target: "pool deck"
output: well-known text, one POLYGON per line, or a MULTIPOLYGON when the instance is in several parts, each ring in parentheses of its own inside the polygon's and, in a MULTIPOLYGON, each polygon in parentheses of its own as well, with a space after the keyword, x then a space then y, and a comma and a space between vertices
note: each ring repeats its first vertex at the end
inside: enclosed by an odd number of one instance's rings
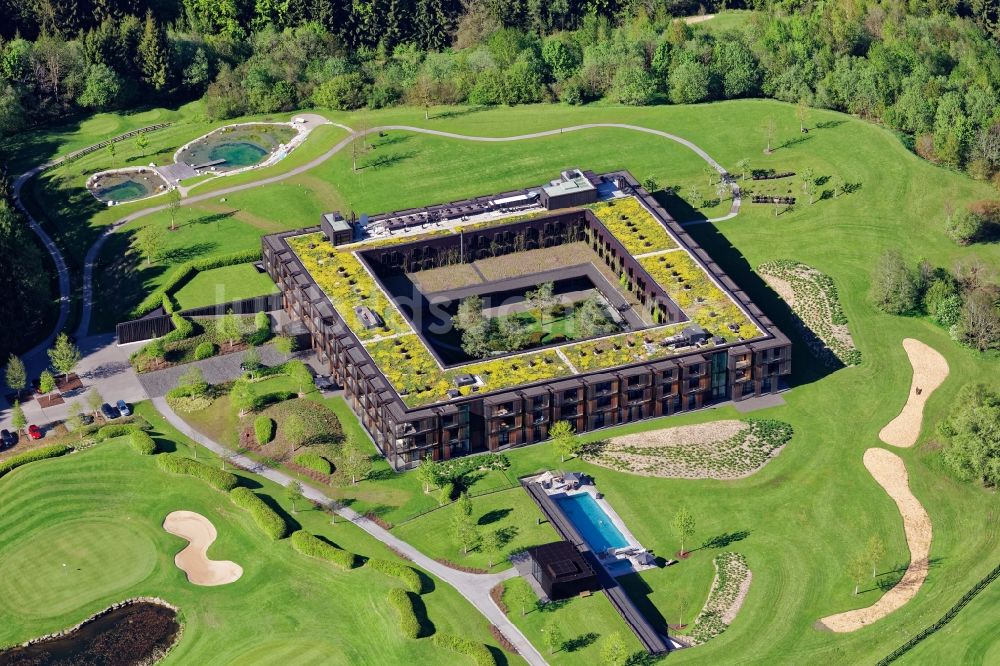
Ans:
MULTIPOLYGON (((553 497, 534 479, 538 477, 521 478, 522 485, 539 507, 543 514, 564 540, 573 544, 588 561, 598 576, 602 589, 612 605, 637 637, 645 649, 652 655, 663 654, 683 646, 658 631, 635 605, 625 590, 602 563, 586 541, 567 518, 553 497)), ((621 532, 627 539, 634 540, 626 528, 621 532)), ((613 515, 621 522, 613 512, 608 512, 609 517, 613 515)), ((607 512, 607 503, 601 505, 607 512)))

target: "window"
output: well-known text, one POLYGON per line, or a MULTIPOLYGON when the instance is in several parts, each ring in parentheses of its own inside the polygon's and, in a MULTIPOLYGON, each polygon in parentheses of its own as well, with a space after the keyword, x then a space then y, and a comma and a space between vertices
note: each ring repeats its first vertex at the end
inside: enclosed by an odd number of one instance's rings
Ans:
POLYGON ((504 446, 509 444, 509 430, 501 430, 498 434, 498 442, 500 446, 504 446))

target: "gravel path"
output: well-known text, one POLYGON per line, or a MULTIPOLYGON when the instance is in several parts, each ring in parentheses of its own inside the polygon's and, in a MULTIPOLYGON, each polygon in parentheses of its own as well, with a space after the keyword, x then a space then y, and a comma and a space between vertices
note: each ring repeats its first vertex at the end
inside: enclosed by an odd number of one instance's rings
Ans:
POLYGON ((932 537, 932 525, 929 517, 919 500, 910 491, 907 471, 901 458, 885 449, 871 448, 866 451, 863 459, 866 468, 896 504, 902 517, 905 535, 910 554, 910 562, 900 581, 871 606, 825 617, 818 623, 834 632, 852 632, 876 621, 903 606, 916 595, 927 576, 929 565, 929 554, 932 537))
MULTIPOLYGON (((541 655, 521 632, 495 604, 489 594, 490 589, 501 582, 517 575, 516 569, 512 568, 498 574, 470 574, 447 567, 429 557, 383 528, 349 508, 337 508, 337 513, 369 534, 407 557, 415 564, 453 587, 485 616, 487 620, 499 628, 503 634, 517 649, 521 657, 533 666, 543 666, 547 663, 541 655)), ((189 438, 230 461, 234 464, 284 486, 293 480, 288 475, 265 466, 247 457, 234 453, 227 448, 196 431, 175 413, 161 396, 152 399, 153 404, 172 426, 189 438)), ((309 485, 303 484, 303 494, 310 500, 329 506, 330 498, 309 485)))
POLYGON ((912 447, 918 439, 922 424, 924 405, 931 395, 943 382, 949 374, 949 367, 945 358, 938 352, 924 343, 911 338, 903 339, 903 346, 909 358, 913 371, 910 389, 906 403, 898 416, 880 431, 879 437, 884 443, 903 448, 912 447))

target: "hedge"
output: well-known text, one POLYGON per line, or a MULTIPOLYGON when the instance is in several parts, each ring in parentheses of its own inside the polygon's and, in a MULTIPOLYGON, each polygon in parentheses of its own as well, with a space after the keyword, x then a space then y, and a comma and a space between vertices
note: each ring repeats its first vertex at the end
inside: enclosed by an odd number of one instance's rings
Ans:
POLYGON ((153 455, 157 449, 155 442, 149 434, 140 430, 135 430, 130 437, 130 446, 138 453, 144 455, 153 455))
POLYGON ((206 341, 197 345, 194 352, 195 360, 204 360, 210 358, 216 354, 216 346, 211 342, 206 341))
POLYGON ((4 461, 0 462, 0 476, 4 475, 16 468, 28 463, 60 456, 68 453, 73 450, 70 446, 63 444, 57 444, 36 449, 11 457, 4 461))
POLYGON ((333 467, 329 460, 313 452, 304 452, 294 457, 294 463, 300 466, 328 475, 332 473, 333 467))
POLYGON ((304 555, 328 561, 340 568, 346 570, 354 568, 356 564, 356 558, 354 554, 331 545, 308 532, 300 530, 293 533, 290 540, 294 549, 304 555))
POLYGON ((275 423, 269 416, 261 415, 255 418, 254 425, 255 437, 258 444, 262 446, 267 444, 272 441, 275 433, 275 423))
POLYGON ((139 426, 132 424, 123 424, 119 423, 106 425, 98 429, 94 437, 99 443, 109 439, 126 435, 139 431, 139 426))
POLYGON ((375 558, 371 558, 367 561, 367 565, 384 574, 395 577, 400 579, 409 590, 417 594, 421 593, 423 586, 422 581, 416 570, 406 565, 390 560, 375 558))
POLYGON ((171 320, 174 326, 174 330, 162 337, 163 342, 173 342, 183 340, 191 336, 194 332, 194 325, 190 320, 175 312, 171 316, 171 320))
POLYGON ((286 536, 288 527, 284 519, 269 506, 258 496, 245 487, 239 487, 230 491, 230 496, 234 504, 248 511, 261 530, 273 540, 278 540, 286 536))
POLYGON ((434 645, 440 648, 450 650, 471 657, 478 666, 497 666, 497 662, 493 654, 486 645, 451 634, 437 633, 432 638, 434 645))
POLYGON ((132 317, 140 317, 164 305, 168 301, 172 306, 172 301, 165 297, 199 272, 216 268, 259 260, 262 256, 260 247, 238 252, 223 254, 192 260, 178 266, 163 283, 144 298, 132 311, 132 317))
POLYGON ((400 630, 404 637, 412 639, 418 639, 421 635, 421 627, 414 608, 413 593, 401 588, 394 588, 389 591, 388 598, 389 604, 393 606, 399 614, 400 630))
POLYGON ((177 454, 164 454, 157 456, 157 462, 160 468, 167 472, 192 476, 199 478, 220 491, 226 492, 235 488, 239 479, 233 474, 201 463, 177 454))

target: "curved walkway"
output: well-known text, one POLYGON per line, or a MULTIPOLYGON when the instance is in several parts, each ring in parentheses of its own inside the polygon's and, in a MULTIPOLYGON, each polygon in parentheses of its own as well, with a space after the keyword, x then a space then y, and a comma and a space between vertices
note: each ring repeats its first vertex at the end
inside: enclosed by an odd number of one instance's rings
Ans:
MULTIPOLYGON (((514 568, 495 574, 470 574, 446 567, 378 525, 349 508, 341 507, 336 509, 336 513, 357 526, 378 540, 406 556, 415 564, 453 587, 474 606, 493 624, 498 627, 526 661, 534 666, 543 666, 547 663, 541 655, 521 632, 495 604, 489 594, 490 589, 504 580, 515 577, 517 573, 514 568)), ((176 414, 162 397, 152 398, 153 404, 172 426, 186 436, 236 465, 284 486, 296 479, 232 451, 199 433, 176 414)), ((303 494, 309 500, 329 506, 331 499, 308 484, 303 484, 303 494)))
MULTIPOLYGON (((740 209, 741 201, 739 185, 733 180, 728 178, 728 171, 695 144, 678 136, 662 131, 635 125, 615 123, 593 123, 506 137, 489 137, 461 134, 406 125, 387 125, 369 128, 363 132, 351 131, 349 127, 336 123, 330 123, 352 132, 324 153, 307 163, 280 174, 255 181, 188 197, 182 200, 181 205, 188 205, 269 184, 278 183, 308 171, 322 164, 351 144, 357 138, 384 131, 405 131, 460 140, 489 143, 503 143, 540 138, 588 129, 607 128, 625 129, 654 135, 674 141, 692 150, 729 182, 733 195, 730 212, 725 216, 697 222, 716 222, 730 219, 736 216, 740 209)), ((131 213, 112 223, 89 249, 84 263, 83 303, 77 336, 82 338, 88 332, 93 302, 93 270, 102 247, 108 236, 122 226, 143 217, 166 209, 169 205, 163 204, 131 213)))

